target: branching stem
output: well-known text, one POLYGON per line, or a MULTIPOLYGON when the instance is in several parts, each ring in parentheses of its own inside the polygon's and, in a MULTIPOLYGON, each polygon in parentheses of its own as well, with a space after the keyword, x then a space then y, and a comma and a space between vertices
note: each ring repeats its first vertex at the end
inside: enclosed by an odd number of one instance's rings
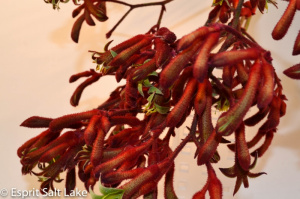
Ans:
MULTIPOLYGON (((234 17, 232 23, 232 28, 238 30, 239 28, 239 22, 242 6, 243 6, 244 0, 239 0, 239 2, 235 10, 234 11, 234 17)), ((226 40, 220 49, 219 52, 225 51, 226 50, 230 47, 234 40, 233 39, 233 35, 231 34, 229 34, 226 40)))
POLYGON ((130 7, 129 8, 129 9, 121 18, 114 26, 106 35, 107 38, 109 38, 112 34, 114 31, 127 16, 130 12, 136 8, 152 6, 161 6, 161 10, 156 26, 158 29, 160 26, 160 24, 162 19, 163 13, 165 10, 165 5, 173 1, 174 0, 166 0, 159 2, 154 2, 138 4, 130 4, 122 1, 116 0, 105 0, 103 1, 110 2, 119 4, 130 7))

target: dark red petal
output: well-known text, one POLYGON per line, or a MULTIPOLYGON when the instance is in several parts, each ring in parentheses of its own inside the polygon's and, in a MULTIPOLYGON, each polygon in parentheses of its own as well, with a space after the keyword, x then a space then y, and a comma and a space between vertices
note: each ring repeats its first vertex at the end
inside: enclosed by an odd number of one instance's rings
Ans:
POLYGON ((33 116, 27 119, 23 122, 22 123, 20 126, 32 128, 42 128, 49 127, 50 122, 54 119, 50 118, 48 118, 36 116, 33 116))
POLYGON ((71 33, 71 37, 74 42, 78 43, 80 31, 83 23, 85 19, 85 15, 83 13, 82 15, 78 17, 78 18, 73 25, 71 33))
POLYGON ((81 97, 83 90, 88 86, 97 81, 98 81, 101 76, 101 75, 96 74, 91 77, 87 79, 78 86, 74 92, 71 97, 70 102, 72 106, 77 106, 81 97))
POLYGON ((208 62, 212 48, 216 45, 219 40, 220 34, 219 32, 215 32, 217 33, 212 33, 208 35, 206 39, 204 40, 203 44, 200 48, 200 50, 197 56, 193 66, 193 75, 200 83, 203 82, 206 77, 208 73, 208 62))
MULTIPOLYGON (((290 26, 294 17, 296 10, 296 0, 290 0, 289 3, 289 4, 285 11, 283 15, 278 22, 275 27, 272 33, 272 35, 273 39, 278 40, 282 39, 285 35, 287 33, 288 29, 290 26)), ((262 0, 264 1, 266 0, 262 0)))
POLYGON ((76 177, 75 168, 71 169, 69 169, 66 176, 66 186, 65 184, 66 189, 66 193, 64 194, 69 195, 70 195, 70 192, 75 189, 76 183, 76 177))
MULTIPOLYGON (((295 55, 299 55, 300 53, 300 31, 299 31, 295 41, 293 49, 293 53, 291 54, 295 55)), ((299 2, 299 8, 300 6, 300 0, 299 2)))
POLYGON ((300 64, 297 64, 285 70, 283 73, 289 77, 293 79, 300 79, 300 64))
POLYGON ((69 126, 79 121, 89 119, 93 116, 99 114, 100 112, 99 110, 95 109, 93 110, 92 110, 84 112, 72 114, 67 115, 54 119, 51 121, 49 126, 51 130, 60 130, 69 126))
POLYGON ((220 142, 221 139, 222 138, 217 135, 215 129, 210 136, 209 136, 207 140, 204 144, 199 151, 198 157, 197 160, 197 164, 200 165, 207 163, 214 154, 215 153, 218 146, 220 142))

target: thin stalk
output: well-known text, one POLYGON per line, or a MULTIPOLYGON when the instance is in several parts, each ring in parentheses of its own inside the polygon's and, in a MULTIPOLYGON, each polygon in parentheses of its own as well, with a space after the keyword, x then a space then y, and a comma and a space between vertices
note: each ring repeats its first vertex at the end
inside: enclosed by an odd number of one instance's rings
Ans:
POLYGON ((103 1, 115 3, 130 7, 129 9, 121 18, 114 26, 106 35, 107 38, 109 38, 112 34, 114 31, 127 16, 131 11, 137 8, 143 7, 154 6, 162 6, 161 10, 157 24, 157 28, 159 28, 163 14, 163 13, 165 10, 165 5, 168 3, 172 2, 174 0, 167 0, 159 2, 154 2, 138 4, 130 4, 122 1, 116 0, 103 0, 103 1))
MULTIPOLYGON (((232 28, 237 30, 238 32, 239 26, 239 20, 241 12, 242 7, 244 2, 244 0, 239 0, 239 2, 236 9, 235 8, 234 16, 232 24, 232 28)), ((231 46, 234 41, 233 39, 233 35, 231 34, 229 34, 226 40, 220 49, 219 52, 222 52, 226 50, 231 46)))
POLYGON ((172 161, 174 161, 177 156, 183 148, 187 143, 188 142, 190 141, 193 135, 195 135, 196 131, 197 124, 198 120, 197 118, 197 114, 195 114, 193 119, 191 127, 190 132, 182 141, 177 147, 172 154, 169 160, 172 161))

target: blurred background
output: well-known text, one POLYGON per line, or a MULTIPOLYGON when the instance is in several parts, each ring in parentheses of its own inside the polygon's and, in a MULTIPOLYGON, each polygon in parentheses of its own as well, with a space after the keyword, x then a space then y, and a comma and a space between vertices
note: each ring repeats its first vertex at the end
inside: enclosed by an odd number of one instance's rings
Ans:
MULTIPOLYGON (((108 4, 108 12, 109 20, 104 23, 98 23, 94 28, 83 24, 78 45, 70 39, 71 28, 75 20, 70 17, 74 7, 72 3, 60 4, 61 10, 52 10, 52 5, 40 1, 2 1, 0 9, 1 26, 0 37, 0 69, 1 73, 0 84, 0 155, 1 159, 0 170, 0 190, 15 188, 22 190, 39 189, 39 184, 36 176, 22 176, 20 163, 16 153, 18 147, 30 138, 39 134, 41 130, 20 127, 21 122, 33 115, 55 118, 67 114, 92 109, 105 100, 116 85, 114 78, 105 77, 85 90, 78 107, 72 107, 69 103, 70 97, 80 81, 70 84, 68 80, 70 75, 96 67, 92 62, 90 50, 102 51, 104 46, 108 41, 104 36, 128 9, 124 6, 113 4, 108 4)), ((283 70, 300 61, 299 57, 291 57, 292 49, 297 34, 299 30, 300 12, 296 13, 295 19, 286 36, 281 41, 274 41, 271 37, 272 30, 287 6, 287 2, 278 1, 278 9, 271 5, 267 13, 263 16, 258 12, 251 22, 249 32, 264 49, 270 50, 274 59, 273 64, 282 82, 287 99, 287 114, 282 119, 271 146, 264 156, 259 160, 254 172, 264 172, 268 174, 254 179, 249 179, 250 188, 246 189, 242 187, 233 198, 239 199, 292 198, 300 198, 300 102, 300 81, 291 80, 282 74, 283 70)), ((162 25, 167 27, 176 34, 177 39, 203 25, 211 8, 211 0, 175 0, 167 5, 167 10, 162 21, 162 25)), ((188 199, 197 191, 201 189, 206 180, 206 172, 204 167, 196 167, 196 161, 192 157, 194 153, 192 146, 187 145, 176 161, 175 189, 180 199, 188 199)), ((156 22, 161 7, 148 7, 133 11, 117 29, 111 37, 114 41, 111 45, 115 45, 137 34, 147 32, 156 22)), ((232 166, 234 159, 224 146, 221 150, 223 158, 220 164, 214 165, 218 176, 223 184, 224 199, 232 198, 235 180, 224 177, 216 168, 232 166)), ((178 131, 178 137, 172 141, 174 148, 185 133, 185 129, 181 127, 178 131)), ((83 190, 82 184, 78 181, 77 188, 83 190)), ((58 187, 63 188, 63 182, 58 187)), ((141 2, 136 0, 131 3, 141 2)))

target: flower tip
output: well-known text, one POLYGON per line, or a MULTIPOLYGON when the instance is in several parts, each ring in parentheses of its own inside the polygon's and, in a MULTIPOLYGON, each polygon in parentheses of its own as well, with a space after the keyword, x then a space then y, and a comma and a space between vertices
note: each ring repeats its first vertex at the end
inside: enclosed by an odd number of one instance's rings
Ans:
POLYGON ((287 76, 293 79, 300 79, 300 64, 297 64, 285 70, 283 73, 287 76))
POLYGON ((44 128, 49 127, 50 122, 54 119, 50 118, 47 118, 36 116, 32 116, 21 123, 20 126, 32 128, 44 128))

